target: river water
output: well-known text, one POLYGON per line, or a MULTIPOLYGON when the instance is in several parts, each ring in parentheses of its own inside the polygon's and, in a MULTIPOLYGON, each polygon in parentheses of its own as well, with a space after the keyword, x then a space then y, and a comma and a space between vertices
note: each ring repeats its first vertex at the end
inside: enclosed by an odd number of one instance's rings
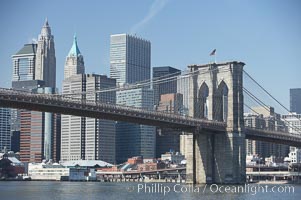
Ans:
POLYGON ((230 200, 234 199, 245 200, 261 199, 266 200, 301 200, 301 185, 278 184, 276 185, 269 184, 265 185, 250 184, 240 185, 198 185, 196 186, 184 184, 168 183, 146 183, 128 182, 124 183, 116 182, 72 182, 38 181, 0 181, 0 200, 16 200, 20 199, 25 200, 45 199, 46 200, 50 199, 65 200, 72 199, 76 200, 97 199, 106 199, 121 200, 126 199, 133 200, 144 199, 142 200, 155 199, 202 199, 206 200, 217 199, 230 200))

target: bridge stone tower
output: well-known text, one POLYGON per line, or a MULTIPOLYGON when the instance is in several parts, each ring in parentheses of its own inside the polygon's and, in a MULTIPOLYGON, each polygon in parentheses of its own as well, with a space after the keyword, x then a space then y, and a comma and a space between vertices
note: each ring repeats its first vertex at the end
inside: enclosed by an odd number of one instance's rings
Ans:
POLYGON ((223 121, 227 123, 227 127, 225 133, 215 133, 200 129, 191 134, 186 135, 185 138, 187 165, 186 172, 186 179, 188 183, 241 183, 245 182, 245 141, 243 113, 243 69, 244 63, 235 61, 233 62, 217 63, 202 65, 194 65, 188 66, 192 74, 190 82, 190 95, 189 100, 190 102, 189 115, 195 118, 201 118, 218 121, 223 121))

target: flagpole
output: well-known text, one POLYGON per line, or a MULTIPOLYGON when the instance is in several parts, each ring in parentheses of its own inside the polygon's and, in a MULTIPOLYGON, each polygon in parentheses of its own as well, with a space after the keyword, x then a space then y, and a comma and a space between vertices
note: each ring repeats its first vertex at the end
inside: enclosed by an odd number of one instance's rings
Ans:
POLYGON ((216 63, 216 55, 217 53, 215 51, 214 58, 214 63, 216 63))
POLYGON ((214 49, 210 54, 210 56, 214 56, 214 63, 216 63, 216 49, 214 49))

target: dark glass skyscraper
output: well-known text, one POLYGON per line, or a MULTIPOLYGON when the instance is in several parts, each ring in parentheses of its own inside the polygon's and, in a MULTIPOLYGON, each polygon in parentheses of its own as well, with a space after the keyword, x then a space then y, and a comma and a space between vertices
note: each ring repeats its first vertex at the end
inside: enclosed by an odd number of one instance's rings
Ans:
POLYGON ((290 89, 290 110, 291 112, 295 112, 299 114, 301 114, 301 88, 292 88, 294 89, 290 89))
POLYGON ((10 109, 6 108, 1 108, 0 106, 0 153, 4 148, 9 151, 11 150, 11 144, 10 127, 10 109))
POLYGON ((164 66, 160 67, 153 67, 153 81, 154 97, 154 101, 156 105, 158 105, 160 100, 160 96, 163 94, 176 93, 177 91, 177 82, 176 77, 181 74, 181 71, 175 68, 168 66, 164 66), (175 77, 175 80, 171 79, 171 77, 175 77), (165 80, 166 78, 166 81, 162 81, 165 80), (156 82, 159 81, 158 83, 156 82))
MULTIPOLYGON (((29 88, 34 85, 35 88, 37 84, 32 83, 35 78, 35 68, 36 54, 37 44, 25 44, 17 53, 12 56, 13 67, 12 84, 12 89, 23 90, 30 90, 34 88, 29 88)), ((11 133, 12 137, 11 138, 12 150, 16 152, 20 151, 20 139, 21 135, 20 130, 20 109, 11 109, 11 133)))
MULTIPOLYGON (((179 97, 180 94, 177 94, 177 78, 181 73, 181 71, 175 68, 168 66, 163 66, 159 67, 153 67, 153 80, 154 98, 154 102, 157 107, 157 110, 163 112, 170 112, 175 114, 179 114, 182 110, 183 100, 183 96, 179 97), (180 103, 182 105, 175 106, 180 103)), ((171 151, 179 151, 180 147, 179 140, 180 142, 179 134, 182 132, 172 130, 168 131, 157 129, 156 134, 156 157, 161 157, 161 154, 171 151)))

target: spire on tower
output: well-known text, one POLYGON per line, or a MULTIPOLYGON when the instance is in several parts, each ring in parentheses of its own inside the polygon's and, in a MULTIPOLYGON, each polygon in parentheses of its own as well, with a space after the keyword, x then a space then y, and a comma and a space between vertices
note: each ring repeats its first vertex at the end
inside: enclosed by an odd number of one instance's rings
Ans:
POLYGON ((75 42, 77 46, 77 40, 76 31, 74 34, 74 41, 72 42, 75 42))
POLYGON ((48 19, 46 16, 44 27, 45 26, 49 26, 48 19))
POLYGON ((48 22, 48 18, 46 16, 45 22, 42 28, 41 32, 41 36, 48 37, 51 35, 51 29, 48 22))
POLYGON ((72 57, 76 56, 76 57, 80 55, 81 55, 81 53, 78 47, 77 43, 77 39, 76 32, 74 35, 73 44, 69 52, 68 57, 72 57))

